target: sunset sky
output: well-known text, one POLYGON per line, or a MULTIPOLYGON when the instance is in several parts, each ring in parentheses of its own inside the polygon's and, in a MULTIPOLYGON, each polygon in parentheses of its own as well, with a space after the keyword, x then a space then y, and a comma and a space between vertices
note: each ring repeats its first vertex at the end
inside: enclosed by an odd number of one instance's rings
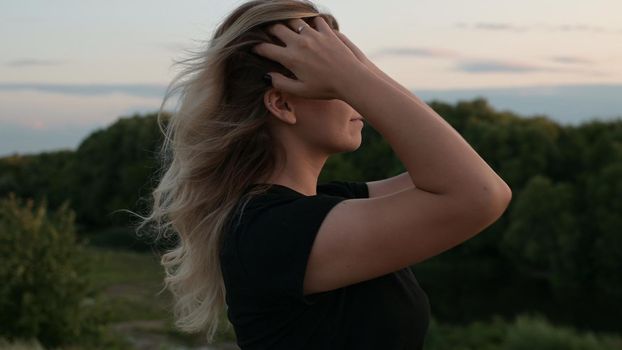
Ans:
MULTIPOLYGON (((327 0, 315 2, 320 8, 333 14, 340 23, 341 30, 385 72, 426 100, 436 97, 451 102, 458 97, 485 94, 495 106, 523 113, 549 113, 553 119, 569 118, 575 121, 593 116, 622 116, 622 0, 581 1, 577 0, 468 1, 424 0, 363 1, 327 0)), ((45 1, 21 0, 0 2, 0 42, 3 48, 0 63, 0 155, 76 146, 92 130, 109 125, 121 116, 158 110, 165 85, 174 77, 173 59, 183 57, 182 50, 195 48, 198 41, 208 40, 216 26, 231 10, 244 1, 166 1, 150 0, 116 1, 45 1)))

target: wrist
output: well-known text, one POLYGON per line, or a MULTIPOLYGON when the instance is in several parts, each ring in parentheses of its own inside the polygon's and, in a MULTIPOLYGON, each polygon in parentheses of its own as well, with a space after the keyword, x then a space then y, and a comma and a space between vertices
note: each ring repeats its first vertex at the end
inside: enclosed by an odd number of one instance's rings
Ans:
POLYGON ((374 91, 380 91, 393 87, 387 81, 374 72, 368 67, 361 65, 362 66, 354 69, 341 80, 340 99, 347 103, 361 113, 364 113, 358 108, 372 100, 375 93, 374 91))
POLYGON ((366 60, 365 65, 380 78, 392 85, 413 98, 418 99, 413 92, 408 89, 395 80, 386 73, 379 68, 370 60, 366 60))
POLYGON ((378 73, 382 74, 383 73, 371 60, 367 59, 365 59, 364 62, 365 66, 366 66, 372 71, 376 73, 378 73))
POLYGON ((350 97, 352 92, 359 89, 363 86, 364 82, 371 78, 380 78, 372 70, 372 68, 362 63, 359 63, 348 66, 348 69, 344 69, 341 79, 338 79, 336 90, 336 94, 338 99, 345 101, 350 97))

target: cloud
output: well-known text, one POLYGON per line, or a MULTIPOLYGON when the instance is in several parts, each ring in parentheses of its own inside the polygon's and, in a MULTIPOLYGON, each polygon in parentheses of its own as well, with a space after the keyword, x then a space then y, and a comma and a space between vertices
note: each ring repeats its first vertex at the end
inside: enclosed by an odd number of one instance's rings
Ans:
MULTIPOLYGON (((471 73, 519 73, 556 72, 580 74, 591 76, 605 76, 610 74, 602 71, 589 70, 572 67, 559 67, 538 65, 524 62, 497 60, 486 58, 471 58, 455 51, 438 48, 393 47, 389 47, 380 49, 369 55, 371 59, 377 59, 383 57, 416 57, 452 60, 456 62, 456 69, 460 71, 471 73)), ((550 58, 554 63, 594 65, 593 61, 577 56, 568 56, 561 55, 550 58)))
POLYGON ((118 93, 136 97, 159 98, 163 98, 166 87, 165 85, 153 84, 60 84, 26 83, 0 83, 0 91, 36 91, 69 95, 88 96, 97 96, 114 94, 118 93))
MULTIPOLYGON (((389 47, 385 48, 381 48, 369 55, 371 59, 377 59, 383 57, 414 57, 455 60, 456 64, 456 69, 460 71, 471 73, 518 73, 557 72, 581 74, 592 76, 605 76, 609 74, 602 71, 581 69, 570 67, 556 67, 533 64, 524 62, 497 60, 486 58, 470 58, 458 52, 441 48, 398 47, 389 47)), ((559 55, 551 58, 554 63, 594 65, 595 62, 579 56, 559 55)))
POLYGON ((417 95, 427 101, 435 99, 451 103, 480 96, 484 97, 496 110, 507 110, 526 117, 537 115, 544 115, 561 124, 575 125, 595 119, 608 120, 619 118, 622 122, 622 101, 619 97, 622 93, 622 84, 571 84, 569 85, 538 85, 514 87, 494 87, 469 89, 417 90, 417 95))
POLYGON ((510 62, 487 60, 481 59, 483 60, 468 60, 457 63, 456 68, 461 71, 473 73, 488 73, 492 72, 517 73, 547 71, 556 70, 553 68, 547 68, 535 65, 517 62, 510 62))
POLYGON ((6 62, 6 65, 12 67, 18 67, 18 68, 22 67, 45 66, 61 65, 67 63, 67 61, 55 60, 45 60, 29 58, 25 58, 6 62))
POLYGON ((570 32, 570 31, 575 32, 606 32, 609 30, 601 26, 597 26, 580 24, 564 24, 566 25, 553 26, 552 28, 555 30, 570 32))
POLYGON ((462 29, 474 29, 478 30, 499 31, 505 31, 520 32, 525 31, 530 29, 525 26, 519 26, 512 24, 508 23, 494 22, 478 22, 471 24, 463 22, 459 22, 455 24, 455 27, 462 29))
POLYGON ((132 96, 120 93, 105 95, 82 96, 78 95, 52 93, 43 91, 24 90, 26 91, 0 91, 0 122, 11 123, 34 130, 50 130, 62 125, 70 124, 81 125, 105 125, 122 115, 126 115, 135 110, 142 112, 150 110, 154 112, 160 108, 161 98, 132 96))
POLYGON ((457 70, 470 73, 536 73, 540 72, 553 73, 567 73, 582 74, 592 76, 606 76, 608 73, 601 71, 581 69, 570 67, 553 67, 526 63, 513 61, 508 61, 484 59, 469 59, 456 63, 455 67, 457 70))
POLYGON ((558 56, 554 56, 550 59, 555 62, 567 64, 579 64, 590 65, 596 63, 593 61, 582 57, 574 56, 565 56, 562 55, 558 56))
POLYGON ((456 58, 460 57, 460 54, 454 51, 445 49, 437 48, 424 48, 402 47, 388 47, 376 51, 370 54, 370 58, 377 58, 383 56, 408 56, 406 57, 415 56, 421 57, 440 58, 456 58))
POLYGON ((14 91, 0 91, 0 154, 8 154, 14 152, 38 152, 42 150, 60 148, 75 148, 84 137, 94 130, 111 124, 120 117, 158 112, 161 102, 161 97, 140 97, 116 92, 104 95, 100 94, 88 95, 56 93, 48 91, 32 90, 27 89, 14 91))
POLYGON ((555 25, 545 24, 525 25, 521 26, 509 23, 497 22, 478 22, 470 24, 463 22, 459 22, 455 24, 455 28, 492 31, 519 32, 531 31, 544 29, 550 31, 573 32, 611 33, 620 33, 620 29, 608 28, 601 26, 589 25, 577 23, 573 24, 565 24, 555 25))

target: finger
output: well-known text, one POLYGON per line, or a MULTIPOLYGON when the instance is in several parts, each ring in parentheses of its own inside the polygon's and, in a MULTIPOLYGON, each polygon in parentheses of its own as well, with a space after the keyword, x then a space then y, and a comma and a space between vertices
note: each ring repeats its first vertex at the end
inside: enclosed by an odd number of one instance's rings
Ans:
POLYGON ((365 53, 359 48, 344 34, 339 31, 335 31, 335 33, 342 41, 354 54, 359 60, 359 61, 364 62, 368 61, 368 59, 365 53))
POLYGON ((322 16, 316 16, 312 18, 314 22, 318 31, 324 33, 328 33, 333 32, 332 28, 327 23, 322 16))
POLYGON ((295 19, 290 19, 288 22, 289 27, 297 34, 302 35, 304 35, 304 33, 309 31, 309 29, 311 29, 315 30, 305 21, 299 18, 293 18, 295 19), (302 27, 301 26, 310 27, 308 28, 304 28, 299 34, 298 29, 302 27))
POLYGON ((277 23, 272 25, 267 28, 267 31, 271 34, 275 36, 288 46, 295 41, 299 39, 297 33, 286 25, 282 23, 277 23))
POLYGON ((339 31, 335 31, 335 33, 344 43, 349 44, 350 44, 349 40, 344 34, 339 31))
POLYGON ((300 81, 288 78, 281 74, 276 72, 270 72, 269 75, 271 76, 272 86, 280 90, 297 95, 302 95, 301 92, 304 85, 300 81))
POLYGON ((338 31, 335 31, 335 33, 347 47, 351 49, 357 56, 360 54, 360 51, 356 45, 355 45, 342 33, 338 31))
POLYGON ((342 33, 338 31, 335 31, 335 33, 343 43, 347 45, 350 49, 353 49, 352 44, 348 38, 342 33))
POLYGON ((274 44, 265 42, 260 43, 255 45, 250 49, 254 53, 269 59, 279 62, 285 66, 284 61, 286 58, 286 48, 279 45, 274 44))

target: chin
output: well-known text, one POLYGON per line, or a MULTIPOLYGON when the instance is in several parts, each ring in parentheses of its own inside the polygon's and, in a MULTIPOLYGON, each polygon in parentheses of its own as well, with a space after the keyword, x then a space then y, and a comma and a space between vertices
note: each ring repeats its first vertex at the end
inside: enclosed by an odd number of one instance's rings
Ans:
POLYGON ((331 154, 346 153, 355 151, 360 147, 361 143, 362 142, 351 142, 347 143, 344 143, 334 144, 329 153, 331 154))
POLYGON ((352 152, 358 150, 360 147, 362 143, 362 139, 360 137, 356 142, 352 143, 350 143, 345 151, 346 152, 352 152))
POLYGON ((361 147, 362 143, 362 132, 354 133, 352 131, 348 131, 348 133, 345 133, 331 136, 333 143, 332 141, 329 147, 332 154, 338 153, 351 152, 355 151, 361 147))

